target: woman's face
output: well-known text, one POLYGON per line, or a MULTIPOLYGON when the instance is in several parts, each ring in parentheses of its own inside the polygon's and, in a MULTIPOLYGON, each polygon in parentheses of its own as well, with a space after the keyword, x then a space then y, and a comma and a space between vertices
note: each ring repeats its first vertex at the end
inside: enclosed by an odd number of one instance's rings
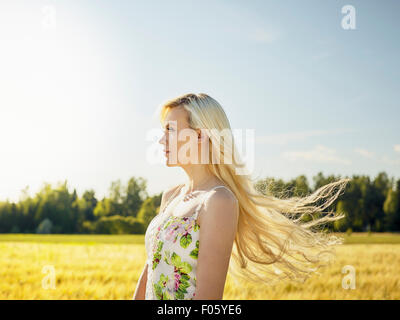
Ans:
POLYGON ((164 125, 164 135, 158 142, 164 146, 164 154, 166 158, 167 166, 182 166, 195 163, 199 163, 200 155, 200 146, 198 138, 200 131, 190 128, 189 124, 187 111, 182 107, 175 107, 170 109, 165 118, 164 125))

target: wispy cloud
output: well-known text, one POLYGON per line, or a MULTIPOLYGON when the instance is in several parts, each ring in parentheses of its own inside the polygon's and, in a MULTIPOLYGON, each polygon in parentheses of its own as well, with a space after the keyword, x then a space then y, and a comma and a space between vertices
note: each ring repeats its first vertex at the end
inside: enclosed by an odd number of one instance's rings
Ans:
POLYGON ((400 165, 400 159, 392 159, 385 155, 381 157, 381 161, 386 164, 393 165, 400 165))
POLYGON ((375 153, 362 148, 355 148, 354 151, 355 152, 359 154, 364 157, 369 158, 371 159, 375 157, 375 153))
POLYGON ((293 151, 283 152, 282 155, 283 158, 293 161, 300 160, 304 160, 313 162, 324 163, 335 163, 348 165, 352 164, 350 160, 342 158, 338 156, 336 150, 322 145, 316 145, 313 150, 303 151, 293 151))
POLYGON ((256 144, 268 144, 283 145, 295 141, 301 141, 312 137, 331 134, 354 132, 354 129, 345 129, 339 128, 341 129, 323 130, 317 130, 303 131, 284 133, 275 134, 260 136, 256 136, 256 144))
MULTIPOLYGON (((361 148, 355 148, 354 151, 355 152, 364 157, 370 159, 374 159, 378 161, 379 162, 390 165, 400 165, 400 159, 393 159, 386 155, 383 155, 378 158, 376 154, 374 152, 361 148)), ((393 148, 395 152, 400 153, 400 145, 394 145, 393 148)))

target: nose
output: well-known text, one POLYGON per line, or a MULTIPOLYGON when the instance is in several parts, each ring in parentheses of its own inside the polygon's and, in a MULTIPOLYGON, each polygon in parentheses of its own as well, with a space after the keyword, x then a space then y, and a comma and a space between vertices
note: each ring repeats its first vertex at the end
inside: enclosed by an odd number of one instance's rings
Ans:
POLYGON ((166 145, 166 141, 165 143, 166 139, 166 134, 164 133, 162 137, 158 142, 163 145, 166 145))

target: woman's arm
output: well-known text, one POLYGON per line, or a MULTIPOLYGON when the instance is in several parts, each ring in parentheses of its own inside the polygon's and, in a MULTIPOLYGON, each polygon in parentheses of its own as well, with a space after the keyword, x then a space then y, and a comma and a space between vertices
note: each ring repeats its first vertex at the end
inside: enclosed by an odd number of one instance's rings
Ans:
POLYGON ((199 219, 200 228, 199 241, 199 250, 196 275, 196 288, 194 300, 218 300, 222 299, 232 248, 236 233, 239 214, 239 207, 237 199, 227 190, 222 189, 212 194, 207 201, 203 211, 204 214, 199 219))
POLYGON ((147 270, 148 266, 147 261, 146 263, 139 279, 138 282, 133 298, 133 300, 145 300, 145 296, 147 280, 147 270))

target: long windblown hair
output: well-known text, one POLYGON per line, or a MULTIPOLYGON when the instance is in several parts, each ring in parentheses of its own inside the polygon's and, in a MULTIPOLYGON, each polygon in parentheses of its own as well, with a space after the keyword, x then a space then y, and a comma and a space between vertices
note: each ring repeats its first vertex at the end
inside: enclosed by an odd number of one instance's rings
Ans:
POLYGON ((335 257, 335 246, 343 243, 343 239, 318 228, 326 223, 341 219, 345 216, 332 211, 322 212, 334 202, 343 190, 350 179, 341 179, 321 187, 308 196, 285 198, 259 192, 255 189, 254 182, 249 174, 237 174, 243 167, 243 163, 236 160, 241 158, 237 151, 229 121, 221 105, 214 99, 204 93, 196 94, 189 93, 169 100, 160 105, 159 113, 161 124, 171 108, 182 106, 188 113, 189 126, 193 129, 199 129, 206 130, 209 137, 209 161, 207 165, 211 173, 224 182, 235 195, 239 203, 239 221, 232 251, 232 260, 229 266, 229 270, 234 276, 235 282, 239 279, 259 283, 274 284, 281 280, 290 280, 302 283, 314 273, 320 274, 317 270, 331 263, 335 257), (211 158, 217 155, 224 159, 232 159, 230 163, 216 163, 211 158), (219 132, 224 132, 224 149, 221 148, 219 132))

